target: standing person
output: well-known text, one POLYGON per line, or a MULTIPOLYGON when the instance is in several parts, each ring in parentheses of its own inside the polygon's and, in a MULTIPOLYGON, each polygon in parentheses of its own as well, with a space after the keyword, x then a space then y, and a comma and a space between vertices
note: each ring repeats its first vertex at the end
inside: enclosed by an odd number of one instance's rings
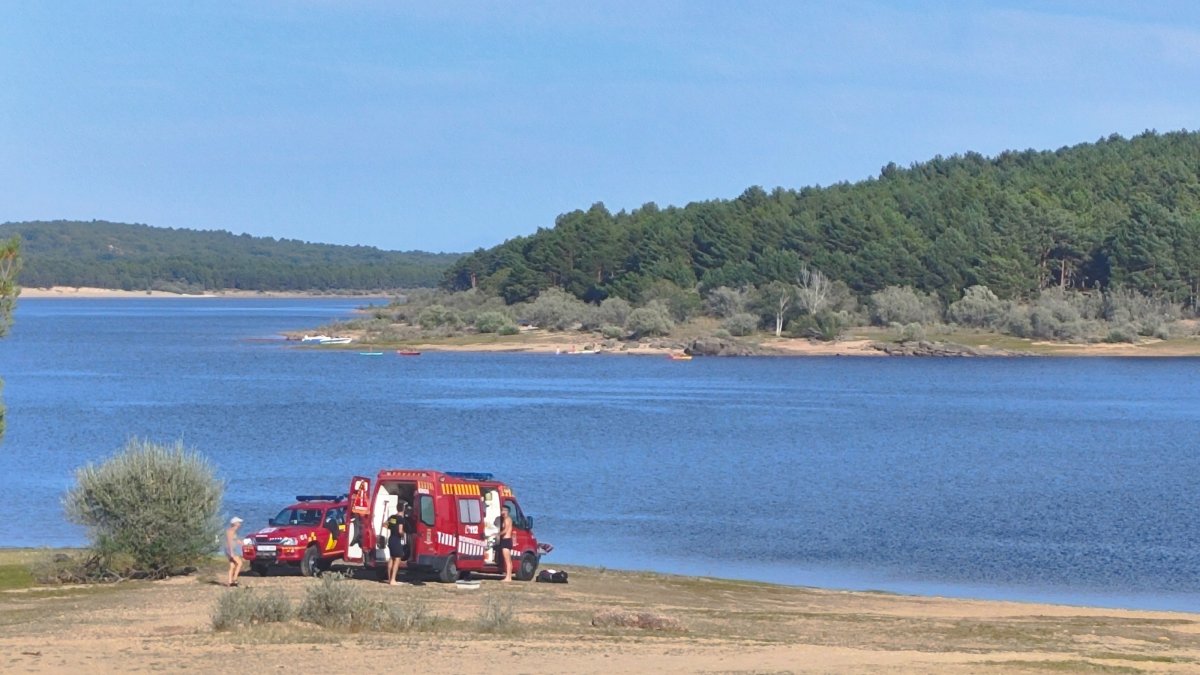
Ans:
POLYGON ((386 522, 388 534, 388 550, 389 554, 388 567, 388 585, 396 585, 396 578, 405 549, 402 510, 392 514, 386 522))
POLYGON ((507 508, 501 508, 501 519, 498 545, 500 549, 505 575, 502 581, 507 582, 511 582, 512 570, 511 550, 513 546, 512 532, 513 524, 510 513, 507 508))
POLYGON ((238 587, 238 579, 243 562, 241 546, 238 534, 238 529, 244 520, 235 515, 230 521, 225 533, 225 550, 229 564, 227 587, 238 587))

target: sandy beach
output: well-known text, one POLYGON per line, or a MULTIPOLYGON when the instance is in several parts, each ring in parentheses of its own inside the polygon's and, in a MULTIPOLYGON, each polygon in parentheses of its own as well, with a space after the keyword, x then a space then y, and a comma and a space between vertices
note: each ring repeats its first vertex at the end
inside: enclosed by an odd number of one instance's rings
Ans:
POLYGON ((297 607, 315 580, 297 576, 243 576, 240 590, 219 585, 220 571, 215 566, 195 575, 156 582, 129 582, 113 586, 18 589, 0 592, 0 638, 8 672, 274 671, 301 668, 376 671, 403 664, 418 672, 488 671, 573 673, 700 672, 899 672, 948 673, 1080 671, 1184 673, 1200 669, 1200 615, 831 591, 734 581, 571 567, 569 584, 511 583, 485 579, 477 590, 462 590, 451 584, 406 583, 392 588, 366 577, 349 581, 373 597, 408 607, 420 604, 437 619, 425 628, 403 634, 337 633, 297 619, 227 632, 214 631, 211 618, 221 593, 279 590, 297 607), (479 620, 489 601, 512 608, 512 622, 484 631, 479 620), (604 613, 646 617, 641 627, 604 625, 604 613))

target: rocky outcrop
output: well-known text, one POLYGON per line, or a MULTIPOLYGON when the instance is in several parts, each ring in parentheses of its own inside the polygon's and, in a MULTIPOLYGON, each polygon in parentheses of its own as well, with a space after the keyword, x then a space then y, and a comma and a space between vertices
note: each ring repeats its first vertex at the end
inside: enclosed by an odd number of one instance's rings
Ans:
POLYGON ((891 356, 946 357, 1018 356, 1023 353, 983 347, 978 348, 952 343, 920 340, 922 341, 889 342, 873 342, 868 347, 891 356))

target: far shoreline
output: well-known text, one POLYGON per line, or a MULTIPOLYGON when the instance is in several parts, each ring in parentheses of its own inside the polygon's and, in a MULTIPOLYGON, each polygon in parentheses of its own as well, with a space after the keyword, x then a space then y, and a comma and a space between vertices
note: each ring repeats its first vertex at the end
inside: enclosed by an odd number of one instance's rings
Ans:
MULTIPOLYGON (((672 353, 681 353, 683 349, 643 345, 596 349, 587 349, 587 345, 601 342, 593 336, 550 332, 538 330, 511 337, 484 336, 476 341, 414 341, 396 345, 385 345, 369 342, 353 342, 350 349, 361 347, 443 352, 518 353, 577 355, 635 355, 664 357, 672 353)), ((1188 358, 1200 357, 1200 339, 1148 339, 1135 343, 1061 343, 1011 338, 999 335, 977 336, 970 346, 984 350, 999 348, 1006 353, 972 355, 966 358, 1008 358, 1038 356, 1086 357, 1188 358)), ((197 294, 185 294, 162 291, 137 291, 88 287, 55 286, 47 288, 22 287, 19 299, 182 299, 346 299, 381 300, 393 298, 395 294, 380 292, 362 294, 228 290, 197 294)), ((826 356, 849 357, 893 357, 871 346, 882 339, 877 336, 852 336, 833 342, 821 342, 803 338, 767 337, 756 343, 769 352, 760 355, 770 358, 826 356)), ((943 358, 939 356, 907 356, 907 358, 943 358)), ((951 335, 948 344, 958 344, 951 335)), ((285 332, 285 337, 297 337, 285 332)))
POLYGON ((19 299, 138 299, 146 298, 165 299, 236 299, 259 298, 294 299, 347 298, 380 299, 391 299, 395 295, 383 292, 359 293, 324 293, 293 291, 266 291, 232 290, 213 291, 199 294, 189 294, 155 290, 140 291, 91 287, 54 286, 45 288, 29 287, 22 287, 19 299))

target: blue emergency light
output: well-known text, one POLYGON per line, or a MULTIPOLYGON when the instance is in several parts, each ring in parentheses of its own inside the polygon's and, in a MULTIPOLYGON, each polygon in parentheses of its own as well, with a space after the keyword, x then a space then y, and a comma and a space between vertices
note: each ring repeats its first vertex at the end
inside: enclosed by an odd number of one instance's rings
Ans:
POLYGON ((463 472, 445 472, 447 475, 466 480, 479 481, 493 481, 493 474, 489 473, 463 472))

